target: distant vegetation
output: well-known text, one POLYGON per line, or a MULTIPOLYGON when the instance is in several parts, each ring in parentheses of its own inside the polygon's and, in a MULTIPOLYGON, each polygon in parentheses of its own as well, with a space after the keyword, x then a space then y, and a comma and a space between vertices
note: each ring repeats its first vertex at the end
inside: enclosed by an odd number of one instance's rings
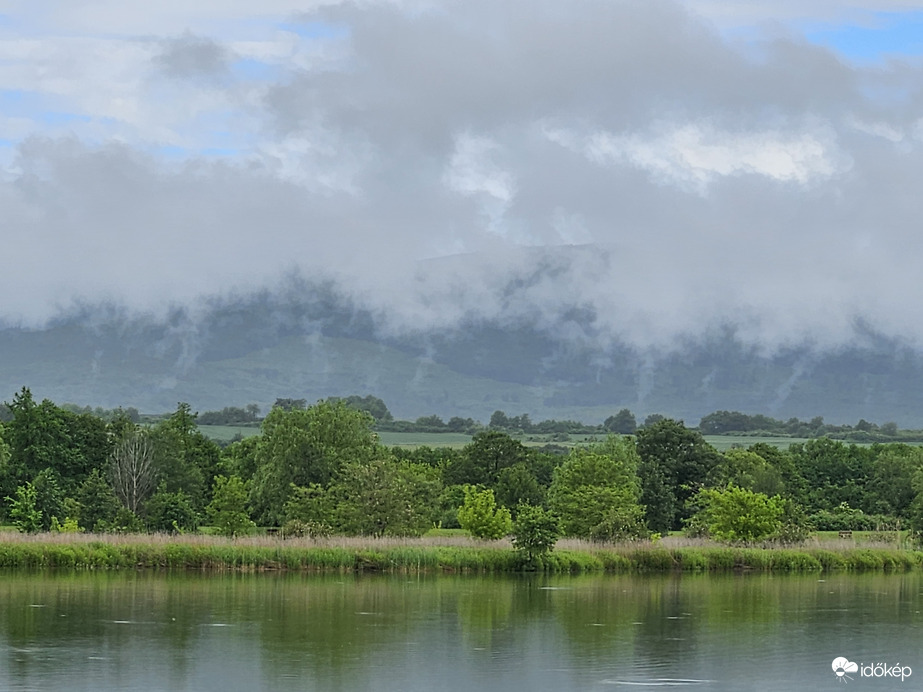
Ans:
POLYGON ((498 410, 487 423, 430 416, 411 422, 394 421, 383 401, 371 396, 327 399, 308 406, 304 399, 279 399, 262 420, 256 404, 197 414, 183 402, 172 413, 154 418, 118 409, 107 411, 36 401, 25 387, 5 407, 0 432, 0 519, 24 532, 191 532, 203 525, 226 536, 244 535, 259 527, 280 529, 287 535, 322 537, 332 535, 419 536, 434 528, 462 528, 485 539, 509 534, 528 561, 537 565, 549 555, 559 535, 599 542, 643 540, 674 532, 736 544, 798 544, 814 530, 896 532, 908 528, 923 536, 923 449, 906 444, 914 434, 889 425, 826 426, 820 418, 803 423, 721 411, 705 417, 697 430, 664 416, 649 415, 640 425, 626 408, 596 426, 569 421, 531 422, 527 415, 509 416, 498 410), (405 424, 417 434, 438 430, 472 435, 464 445, 399 447, 381 444, 377 431, 405 424), (758 442, 720 452, 707 442, 702 432, 754 435, 764 430, 778 436, 809 433, 822 436, 782 448, 758 442), (227 425, 259 426, 259 433, 221 447, 204 434, 203 418, 227 425), (573 447, 526 446, 520 436, 588 435, 589 440, 573 447))

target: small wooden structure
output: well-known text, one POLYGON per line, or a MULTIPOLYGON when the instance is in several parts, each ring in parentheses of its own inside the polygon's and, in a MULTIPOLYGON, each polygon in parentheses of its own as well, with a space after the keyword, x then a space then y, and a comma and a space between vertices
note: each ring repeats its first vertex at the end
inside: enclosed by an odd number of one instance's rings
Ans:
POLYGON ((850 530, 842 530, 838 532, 838 534, 840 539, 851 539, 852 537, 852 531, 850 530))

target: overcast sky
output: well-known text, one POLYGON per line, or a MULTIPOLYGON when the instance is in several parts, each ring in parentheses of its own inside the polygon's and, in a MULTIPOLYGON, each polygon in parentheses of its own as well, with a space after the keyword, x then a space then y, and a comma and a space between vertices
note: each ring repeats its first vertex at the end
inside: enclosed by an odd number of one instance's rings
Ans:
POLYGON ((0 1, 0 320, 37 324, 80 301, 112 300, 139 310, 280 284, 287 275, 335 279, 356 299, 380 311, 385 328, 439 328, 465 318, 531 319, 586 335, 660 347, 733 324, 741 339, 771 348, 805 341, 834 348, 868 329, 923 345, 923 12, 912 1, 694 0, 486 0, 330 3, 288 0, 166 0, 138 4, 122 0, 0 1), (563 324, 575 305, 596 316, 591 324, 563 324))

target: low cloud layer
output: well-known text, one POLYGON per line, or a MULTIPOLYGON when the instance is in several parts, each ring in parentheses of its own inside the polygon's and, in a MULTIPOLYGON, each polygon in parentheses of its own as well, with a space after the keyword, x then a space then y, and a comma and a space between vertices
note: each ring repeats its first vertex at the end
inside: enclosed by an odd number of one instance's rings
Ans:
MULTIPOLYGON (((134 28, 134 12, 78 26, 78 36, 57 34, 51 19, 30 40, 0 39, 0 95, 10 104, 0 122, 3 228, 0 264, 1 318, 8 323, 39 324, 80 302, 115 301, 132 310, 156 310, 217 295, 278 287, 286 275, 335 280, 350 297, 374 311, 384 331, 443 329, 471 320, 528 321, 578 338, 658 349, 729 327, 744 341, 768 350, 807 342, 827 349, 854 342, 858 333, 877 332, 917 345, 923 344, 923 310, 915 299, 923 287, 917 259, 921 204, 915 181, 923 179, 923 64, 912 58, 865 67, 799 37, 794 29, 769 33, 757 2, 747 20, 756 37, 744 43, 733 33, 736 3, 579 0, 575 2, 468 0, 436 3, 261 4, 260 15, 244 2, 235 16, 204 1, 153 17, 154 37, 134 28), (114 40, 108 22, 119 22, 128 33, 114 40)), ((899 3, 865 3, 864 10, 900 10, 899 3)), ((842 15, 832 3, 826 19, 842 15)))

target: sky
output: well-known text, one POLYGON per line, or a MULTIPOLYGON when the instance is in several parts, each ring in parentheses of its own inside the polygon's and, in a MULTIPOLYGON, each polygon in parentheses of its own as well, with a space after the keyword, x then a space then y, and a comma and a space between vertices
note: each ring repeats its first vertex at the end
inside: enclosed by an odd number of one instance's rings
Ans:
POLYGON ((685 0, 506 0, 313 2, 309 0, 166 0, 143 4, 116 0, 0 1, 0 322, 35 327, 78 306, 107 302, 144 312, 291 285, 291 277, 330 282, 378 315, 382 331, 445 329, 471 320, 528 321, 573 337, 661 349, 725 329, 768 352, 802 343, 831 350, 877 334, 923 348, 923 232, 923 9, 902 0, 685 0))

